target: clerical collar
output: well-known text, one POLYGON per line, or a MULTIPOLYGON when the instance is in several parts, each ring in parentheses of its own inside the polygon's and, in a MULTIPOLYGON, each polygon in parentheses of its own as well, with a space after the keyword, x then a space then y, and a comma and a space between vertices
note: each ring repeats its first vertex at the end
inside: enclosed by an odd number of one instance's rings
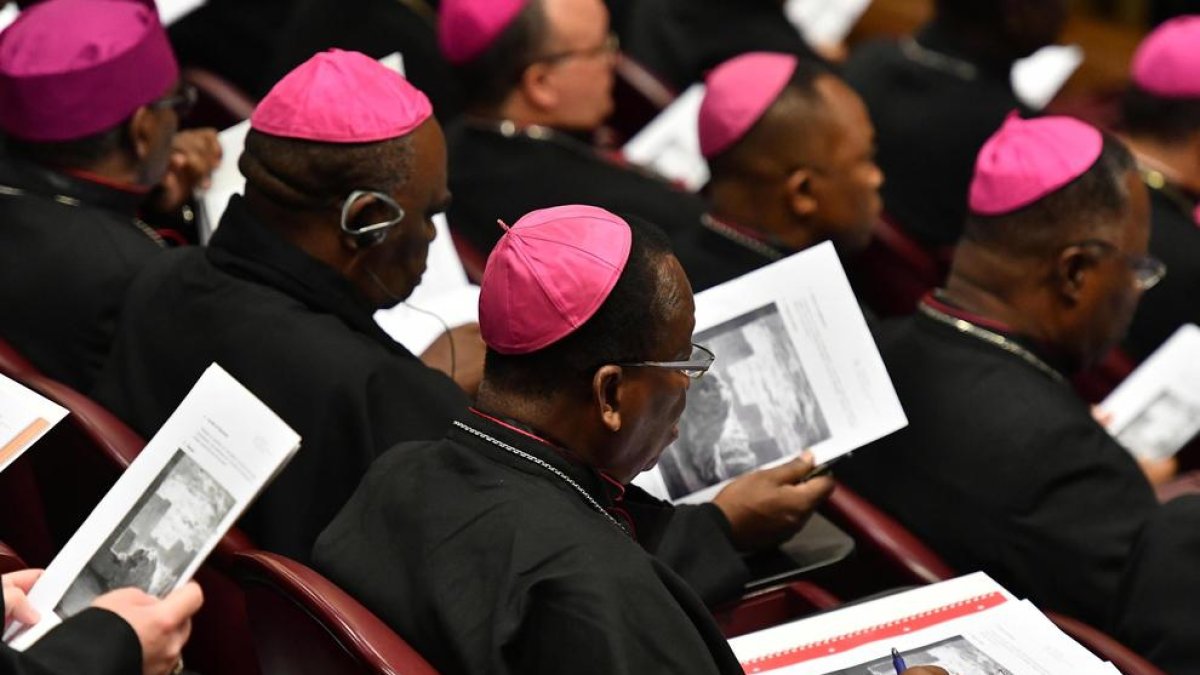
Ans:
POLYGON ((787 255, 777 243, 762 233, 726 220, 719 219, 714 215, 708 213, 701 215, 701 225, 707 230, 772 262, 783 259, 787 255))
POLYGON ((0 195, 19 198, 28 197, 46 199, 67 207, 86 207, 102 209, 130 219, 130 224, 161 247, 165 245, 160 235, 151 227, 138 218, 138 211, 146 196, 145 192, 136 191, 125 185, 118 185, 95 175, 77 171, 67 172, 58 171, 23 160, 9 157, 0 161, 0 195))
POLYGON ((494 416, 472 407, 470 419, 455 421, 456 427, 517 459, 540 469, 548 478, 560 480, 578 493, 582 499, 616 525, 619 529, 637 538, 632 519, 619 506, 625 495, 625 486, 614 478, 583 463, 564 445, 548 438, 545 434, 519 421, 500 416, 494 416), (548 452, 536 452, 539 448, 548 452))
POLYGON ((941 291, 934 291, 926 296, 918 306, 918 312, 938 323, 948 326, 966 335, 1016 356, 1055 381, 1064 384, 1066 380, 1063 374, 1034 352, 1032 346, 1025 344, 1015 335, 1012 328, 1002 323, 971 313, 948 302, 941 291))

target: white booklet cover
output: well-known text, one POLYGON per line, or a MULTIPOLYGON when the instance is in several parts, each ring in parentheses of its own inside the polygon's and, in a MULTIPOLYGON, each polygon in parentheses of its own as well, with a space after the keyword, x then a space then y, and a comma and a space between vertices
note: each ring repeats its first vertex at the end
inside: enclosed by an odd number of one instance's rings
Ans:
POLYGON ((704 84, 697 83, 688 88, 623 147, 622 154, 628 161, 650 169, 671 180, 677 181, 693 192, 697 191, 708 182, 710 175, 708 167, 701 153, 699 142, 699 113, 706 89, 704 84))
POLYGON ((10 465, 68 414, 67 410, 6 376, 0 374, 0 473, 10 465))
POLYGON ((759 467, 785 462, 807 449, 821 465, 906 426, 908 421, 833 245, 827 242, 697 295, 695 342, 711 349, 717 358, 708 374, 691 384, 678 440, 665 450, 656 468, 641 475, 635 482, 655 495, 677 501, 707 501, 730 479, 759 467))
POLYGON ((810 45, 837 45, 843 42, 871 4, 871 0, 786 0, 784 7, 785 14, 810 45))
POLYGON ((1029 56, 1016 62, 1011 73, 1011 83, 1018 98, 1033 110, 1042 110, 1051 102, 1082 63, 1084 59, 1083 49, 1077 45, 1048 45, 1029 56))
POLYGON ((111 590, 133 586, 160 597, 185 584, 265 485, 284 467, 299 447, 300 437, 260 401, 215 363, 209 367, 173 414, 71 538, 32 589, 28 599, 43 618, 31 627, 12 625, 4 637, 14 649, 24 650, 63 620, 88 607, 94 598, 111 590))
POLYGON ((1107 427, 1120 443, 1138 458, 1154 460, 1170 457, 1184 447, 1200 430, 1200 327, 1190 323, 1180 328, 1100 404, 1100 411, 1112 417, 1107 427))
POLYGON ((781 675, 894 675, 891 650, 896 649, 909 666, 939 666, 953 675, 1000 673, 1008 675, 1096 674, 1113 672, 1112 668, 1065 634, 1031 604, 1019 600, 985 574, 976 573, 732 639, 729 643, 747 673, 777 673, 781 675))

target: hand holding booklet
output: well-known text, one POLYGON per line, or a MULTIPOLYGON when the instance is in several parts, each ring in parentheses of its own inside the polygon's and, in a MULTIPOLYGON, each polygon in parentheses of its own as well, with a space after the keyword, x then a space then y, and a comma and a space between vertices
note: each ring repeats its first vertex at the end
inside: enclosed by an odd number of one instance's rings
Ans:
POLYGON ((190 393, 55 558, 29 594, 29 601, 43 618, 34 626, 11 625, 3 638, 14 648, 24 650, 63 620, 87 608, 95 598, 111 590, 131 586, 161 597, 187 582, 260 491, 284 467, 299 447, 300 436, 215 363, 204 373, 190 393))
POLYGON ((729 479, 761 467, 786 462, 807 449, 820 466, 907 425, 907 420, 880 355, 832 243, 825 243, 696 295, 696 342, 711 349, 717 357, 708 373, 691 385, 678 439, 663 454, 657 467, 634 481, 658 497, 690 502, 711 500, 729 479))
POLYGON ((1066 673, 1081 675, 1119 672, 1112 665, 1101 660, 1064 633, 1033 605, 1018 599, 982 572, 901 593, 736 638, 729 643, 747 673, 776 673, 780 675, 894 675, 892 649, 896 650, 908 667, 937 666, 954 675, 996 674, 1013 675, 1046 675, 1066 673))

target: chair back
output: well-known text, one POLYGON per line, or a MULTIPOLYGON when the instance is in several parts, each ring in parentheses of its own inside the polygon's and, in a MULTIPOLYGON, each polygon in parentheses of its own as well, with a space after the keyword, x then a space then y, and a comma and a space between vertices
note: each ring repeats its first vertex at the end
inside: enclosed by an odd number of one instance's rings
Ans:
POLYGON ((18 571, 29 567, 17 553, 5 543, 0 542, 0 575, 18 571))
POLYGON ((613 113, 605 123, 618 137, 622 143, 628 141, 651 121, 677 97, 677 92, 668 86, 641 64, 627 55, 623 54, 618 57, 614 73, 613 100, 614 105, 613 113))
POLYGON ((235 565, 238 578, 246 594, 250 625, 263 675, 339 675, 343 674, 436 675, 436 671, 400 637, 373 614, 335 585, 308 567, 279 555, 257 551, 238 554, 235 565))
MULTIPOLYGON (((223 129, 249 118, 256 105, 256 101, 236 86, 215 73, 202 68, 188 67, 181 72, 181 79, 195 87, 199 96, 195 107, 185 120, 186 127, 212 127, 223 129)), ((238 158, 234 157, 225 160, 236 162, 238 158)))
POLYGON ((862 295, 860 299, 884 316, 900 316, 911 314, 925 294, 942 284, 948 270, 949 253, 938 254, 925 248, 885 214, 877 223, 871 244, 850 262, 849 271, 862 295))
POLYGON ((1073 618, 1052 612, 1046 611, 1046 616, 1061 630, 1101 659, 1111 662, 1123 675, 1166 675, 1162 670, 1100 630, 1073 618))

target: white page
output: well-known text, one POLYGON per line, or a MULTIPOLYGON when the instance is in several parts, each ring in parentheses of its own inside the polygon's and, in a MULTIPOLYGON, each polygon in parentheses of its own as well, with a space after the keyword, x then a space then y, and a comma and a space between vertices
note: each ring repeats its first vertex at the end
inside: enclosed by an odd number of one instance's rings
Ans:
POLYGON ((155 0, 161 23, 165 26, 169 26, 204 4, 204 0, 155 0))
POLYGON ((712 370, 689 388, 688 406, 680 423, 680 438, 665 451, 657 467, 634 481, 656 495, 689 502, 710 500, 727 480, 758 467, 787 461, 808 448, 820 465, 904 427, 908 422, 833 245, 827 242, 704 292, 697 295, 695 341, 717 354, 712 370))
POLYGON ((698 191, 709 179, 709 169, 700 151, 698 123, 700 109, 705 93, 705 85, 697 83, 691 86, 627 143, 622 150, 622 154, 628 161, 655 171, 668 179, 680 182, 691 191, 698 191))
POLYGON ((838 45, 845 41, 848 35, 871 4, 871 0, 786 0, 784 7, 785 14, 810 45, 838 45))
POLYGON ((0 6, 0 30, 2 30, 12 23, 17 17, 19 13, 19 9, 15 2, 10 2, 0 6))
POLYGON ((0 473, 10 465, 68 414, 67 410, 6 376, 0 374, 0 473))
POLYGON ((20 627, 13 625, 4 637, 15 649, 25 649, 62 620, 87 607, 95 596, 122 586, 135 586, 160 597, 185 584, 261 489, 279 472, 299 447, 300 437, 261 402, 216 364, 209 367, 185 399, 62 549, 29 594, 29 600, 43 618, 37 625, 14 637, 20 627))
POLYGON ((1021 101, 1034 110, 1042 110, 1050 103, 1082 63, 1084 59, 1083 49, 1077 45, 1051 45, 1041 49, 1029 56, 1016 62, 1013 66, 1011 77, 1012 85, 1017 96, 1021 101))
POLYGON ((1188 443, 1200 430, 1200 329, 1192 323, 1180 328, 1100 404, 1100 411, 1112 416, 1108 428, 1118 441, 1137 457, 1145 459, 1162 459, 1172 456, 1188 443))
POLYGON ((1105 673, 1103 663, 1060 631, 1032 605, 1020 601, 981 572, 924 587, 732 639, 730 645, 748 673, 776 673, 792 675, 865 675, 882 672, 892 674, 890 651, 893 647, 905 656, 908 666, 937 665, 956 675, 1003 672, 1013 675, 1048 675, 1052 673, 1105 673))

